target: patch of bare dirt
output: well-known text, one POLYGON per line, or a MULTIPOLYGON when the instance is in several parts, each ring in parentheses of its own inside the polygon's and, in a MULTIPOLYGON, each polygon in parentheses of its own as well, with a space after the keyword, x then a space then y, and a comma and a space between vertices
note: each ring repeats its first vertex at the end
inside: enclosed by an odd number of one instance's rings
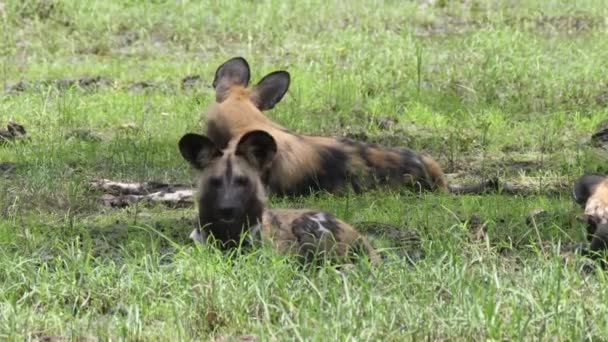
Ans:
POLYGON ((127 89, 132 92, 142 92, 153 89, 157 87, 153 82, 145 81, 138 81, 140 82, 135 82, 130 84, 127 89))
POLYGON ((461 34, 473 31, 482 28, 483 25, 480 22, 473 20, 448 15, 438 18, 433 21, 426 22, 416 27, 415 31, 415 35, 421 37, 425 37, 450 34, 461 34))
POLYGON ((523 160, 509 159, 501 163, 495 163, 496 166, 505 169, 518 172, 521 171, 533 171, 548 166, 544 164, 537 160, 523 160))
POLYGON ((101 76, 86 76, 76 79, 52 79, 40 81, 35 81, 21 80, 9 85, 5 89, 6 94, 15 94, 30 90, 39 90, 43 88, 53 87, 61 91, 76 87, 84 89, 90 89, 110 86, 114 81, 112 79, 101 76))
POLYGON ((6 129, 0 129, 0 146, 8 142, 17 139, 24 138, 28 135, 23 125, 19 124, 15 122, 9 122, 6 129))
MULTIPOLYGON (((549 34, 555 34, 560 33, 573 34, 591 31, 601 29, 606 27, 606 22, 602 16, 585 13, 576 12, 565 15, 529 15, 514 17, 508 17, 503 20, 505 24, 519 28, 549 34)), ((450 34, 460 34, 482 29, 490 24, 487 20, 475 20, 468 17, 461 17, 443 12, 444 14, 440 15, 433 19, 418 25, 415 30, 415 34, 421 37, 425 37, 450 34)), ((423 10, 427 7, 444 8, 447 1, 426 0, 421 2, 420 9, 423 10)), ((469 1, 463 1, 461 6, 465 12, 470 12, 472 7, 479 5, 477 2, 469 1)))
POLYGON ((48 83, 44 85, 50 85, 54 86, 60 90, 67 89, 73 87, 87 88, 98 87, 105 87, 110 85, 114 82, 110 79, 105 77, 99 76, 94 76, 92 77, 87 76, 77 79, 62 79, 47 81, 48 83))
POLYGON ((532 159, 523 159, 527 156, 522 156, 521 159, 512 157, 507 157, 488 155, 483 155, 480 153, 468 153, 465 155, 454 158, 451 162, 452 169, 447 169, 446 172, 453 172, 466 173, 472 175, 480 175, 480 172, 490 172, 497 171, 504 175, 514 176, 518 175, 522 172, 531 172, 546 169, 553 167, 553 162, 551 158, 547 158, 541 159, 540 157, 532 159))
POLYGON ((554 177, 550 178, 548 177, 544 178, 532 177, 521 177, 518 181, 503 182, 501 185, 501 194, 518 195, 537 195, 541 194, 546 195, 559 195, 571 192, 572 183, 567 179, 554 177))
POLYGON ((566 16, 552 16, 544 15, 534 20, 536 30, 547 32, 560 32, 573 33, 595 29, 603 25, 602 18, 593 17, 582 14, 573 14, 566 16))
POLYGON ((103 138, 102 134, 96 131, 89 129, 84 129, 80 128, 82 129, 74 129, 67 133, 65 137, 69 140, 73 139, 78 140, 93 142, 98 142, 103 140, 103 138))
MULTIPOLYGON (((167 90, 176 90, 176 85, 170 81, 137 81, 121 84, 121 82, 108 77, 98 75, 96 76, 85 76, 78 78, 48 79, 39 81, 27 80, 20 80, 15 82, 9 83, 5 86, 5 94, 12 95, 16 95, 28 91, 40 91, 49 87, 57 89, 59 91, 64 91, 73 88, 77 88, 90 91, 112 86, 118 86, 128 91, 137 93, 150 91, 167 90)), ((181 91, 187 91, 197 87, 203 82, 202 77, 198 75, 187 75, 180 80, 181 91)), ((380 121, 378 125, 386 125, 387 123, 380 121)))
POLYGON ((181 86, 182 90, 189 90, 196 87, 201 83, 202 79, 200 75, 186 75, 181 81, 181 86))

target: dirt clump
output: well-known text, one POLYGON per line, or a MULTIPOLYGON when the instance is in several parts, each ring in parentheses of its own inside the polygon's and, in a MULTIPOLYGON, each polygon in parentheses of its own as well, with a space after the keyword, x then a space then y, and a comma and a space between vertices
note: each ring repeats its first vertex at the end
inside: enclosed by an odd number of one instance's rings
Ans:
POLYGON ((136 92, 136 93, 145 91, 150 90, 156 87, 157 86, 153 83, 148 81, 141 81, 132 83, 128 86, 128 90, 132 92, 136 92))
POLYGON ((591 141, 594 146, 601 147, 608 149, 608 121, 603 121, 598 127, 595 133, 593 133, 591 137, 591 141))
POLYGON ((181 81, 181 86, 182 90, 188 90, 194 88, 199 85, 202 80, 201 76, 199 75, 186 75, 181 81))
POLYGON ((65 135, 66 139, 70 140, 74 139, 75 140, 79 140, 93 142, 98 142, 103 140, 102 135, 99 133, 93 130, 87 129, 74 129, 72 130, 65 135))
POLYGON ((554 31, 571 33, 578 32, 587 31, 597 27, 600 25, 599 19, 579 14, 573 14, 575 15, 561 16, 552 16, 544 15, 535 20, 536 29, 542 31, 554 31))
POLYGON ((114 81, 112 79, 97 75, 99 76, 85 76, 78 78, 52 79, 37 81, 20 80, 6 87, 4 91, 8 94, 18 94, 29 90, 34 91, 50 87, 54 88, 60 91, 64 91, 71 88, 91 89, 95 89, 112 85, 114 81))
POLYGON ((17 164, 10 162, 0 162, 0 175, 8 174, 14 171, 14 170, 17 166, 17 164))
POLYGON ((0 146, 8 142, 19 138, 23 138, 27 136, 27 133, 23 125, 19 124, 15 122, 9 122, 6 129, 0 128, 0 146))

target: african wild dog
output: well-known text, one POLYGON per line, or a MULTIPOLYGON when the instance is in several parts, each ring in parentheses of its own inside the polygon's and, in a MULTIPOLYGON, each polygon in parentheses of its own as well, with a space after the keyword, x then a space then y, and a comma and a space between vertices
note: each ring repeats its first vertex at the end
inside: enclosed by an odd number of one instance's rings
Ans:
POLYGON ((278 148, 278 154, 272 165, 263 176, 264 182, 272 193, 291 195, 301 195, 317 190, 332 192, 339 192, 350 185, 356 193, 378 185, 386 185, 394 187, 405 185, 427 190, 442 189, 460 193, 471 192, 482 192, 497 185, 494 181, 468 186, 448 185, 440 166, 428 156, 419 154, 407 148, 391 148, 341 138, 310 136, 295 133, 270 120, 262 111, 272 109, 282 98, 290 85, 290 75, 285 71, 275 71, 265 76, 258 84, 251 88, 247 88, 250 80, 250 69, 245 59, 237 57, 227 61, 217 69, 213 83, 216 93, 216 102, 209 107, 207 118, 207 136, 219 146, 224 147, 232 139, 252 130, 264 130, 275 138, 278 148))
POLYGON ((305 261, 310 261, 318 252, 340 258, 350 255, 354 248, 362 248, 374 263, 379 260, 377 253, 367 240, 352 227, 326 212, 306 209, 302 210, 290 209, 266 209, 265 187, 262 182, 260 175, 271 167, 277 151, 277 145, 272 136, 265 131, 250 131, 230 142, 222 151, 207 137, 192 133, 184 135, 179 142, 179 148, 182 155, 199 173, 198 197, 199 225, 191 234, 191 238, 202 243, 211 235, 226 248, 235 247, 245 236, 259 240, 271 242, 276 249, 285 252, 297 252, 305 261))
POLYGON ((590 257, 595 258, 604 251, 608 250, 608 178, 603 176, 589 174, 580 177, 574 185, 573 194, 574 200, 583 207, 587 225, 587 238, 590 243, 589 248, 582 251, 582 254, 590 257))

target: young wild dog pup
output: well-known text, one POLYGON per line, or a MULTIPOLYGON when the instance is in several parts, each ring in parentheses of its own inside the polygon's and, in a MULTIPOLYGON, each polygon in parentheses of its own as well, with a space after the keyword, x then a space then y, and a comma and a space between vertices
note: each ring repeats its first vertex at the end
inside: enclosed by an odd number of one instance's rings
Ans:
POLYGON ((254 87, 248 88, 250 77, 250 69, 245 59, 237 57, 227 61, 217 69, 213 83, 216 93, 216 102, 209 107, 207 119, 207 136, 221 148, 225 147, 232 139, 252 130, 265 130, 276 140, 277 155, 264 179, 271 192, 288 195, 305 195, 313 191, 322 190, 334 193, 344 190, 349 185, 357 193, 378 185, 383 185, 397 188, 405 186, 426 190, 443 189, 458 193, 473 192, 481 192, 497 186, 494 181, 470 186, 448 185, 441 168, 432 158, 405 148, 392 148, 340 138, 311 136, 294 133, 269 119, 263 112, 272 108, 280 101, 288 89, 290 82, 290 75, 285 71, 276 71, 267 75, 254 87))
POLYGON ((608 178, 603 176, 588 174, 580 177, 574 185, 573 196, 575 201, 584 208, 584 212, 587 223, 587 238, 590 243, 589 248, 582 251, 582 254, 596 259, 603 251, 608 251, 608 178))
POLYGON ((191 234, 191 238, 202 243, 206 241, 208 236, 212 236, 225 248, 235 247, 242 240, 242 236, 269 242, 278 250, 284 252, 295 252, 305 261, 312 261, 318 254, 340 258, 347 257, 360 248, 366 251, 372 262, 379 261, 378 254, 365 238, 352 227, 326 212, 306 209, 266 209, 266 199, 262 176, 269 172, 277 151, 277 145, 272 136, 264 131, 257 130, 248 132, 234 140, 230 141, 224 149, 218 148, 215 143, 205 136, 190 133, 183 136, 179 142, 179 149, 182 155, 198 172, 198 193, 199 225, 191 234))

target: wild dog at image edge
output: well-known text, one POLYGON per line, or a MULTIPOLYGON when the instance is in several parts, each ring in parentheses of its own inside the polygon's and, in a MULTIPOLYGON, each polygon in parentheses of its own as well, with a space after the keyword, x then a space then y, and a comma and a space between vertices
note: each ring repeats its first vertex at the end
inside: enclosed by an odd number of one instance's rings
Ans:
POLYGON ((248 88, 250 77, 250 70, 247 61, 240 57, 235 57, 222 64, 216 71, 213 83, 216 93, 216 102, 208 108, 206 135, 221 148, 225 147, 230 140, 252 130, 263 130, 269 133, 276 141, 278 152, 271 166, 262 175, 263 182, 269 186, 269 192, 288 195, 305 195, 313 191, 323 190, 334 193, 342 191, 350 185, 355 192, 360 192, 378 185, 383 185, 395 188, 405 186, 423 190, 442 189, 457 193, 477 193, 498 187, 495 180, 472 185, 448 185, 441 167, 429 156, 419 154, 407 148, 392 148, 341 138, 312 136, 295 133, 269 119, 263 112, 273 108, 283 97, 289 88, 290 76, 287 71, 275 71, 262 78, 254 87, 248 88))
POLYGON ((191 233, 191 238, 200 242, 205 242, 209 234, 225 248, 230 248, 242 241, 243 234, 252 239, 270 242, 275 248, 282 252, 293 252, 299 255, 303 261, 311 261, 320 253, 326 256, 341 258, 349 256, 353 252, 362 251, 366 253, 372 262, 378 262, 380 257, 364 236, 360 235, 354 228, 326 212, 307 209, 266 209, 266 196, 260 175, 270 167, 277 152, 277 145, 272 136, 266 132, 257 130, 245 133, 242 137, 233 140, 222 150, 207 137, 190 133, 183 136, 179 142, 179 149, 182 155, 198 172, 198 194, 199 226, 191 233))
POLYGON ((584 208, 584 212, 587 228, 587 237, 589 244, 588 248, 582 250, 581 253, 586 256, 596 259, 604 252, 608 250, 608 178, 604 176, 591 174, 587 174, 580 177, 575 184, 573 190, 573 197, 576 202, 584 208))

